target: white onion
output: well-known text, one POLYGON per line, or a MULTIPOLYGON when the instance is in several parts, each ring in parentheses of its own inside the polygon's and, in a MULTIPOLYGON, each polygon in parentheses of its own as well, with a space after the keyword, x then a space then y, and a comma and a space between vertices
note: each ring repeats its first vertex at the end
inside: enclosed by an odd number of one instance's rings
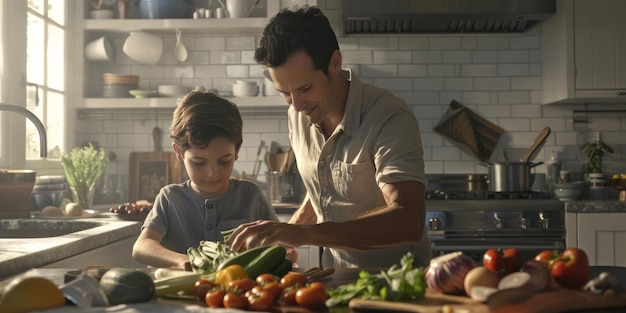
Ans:
POLYGON ((464 281, 465 277, 470 270, 476 267, 475 262, 469 257, 459 251, 446 254, 432 259, 425 273, 425 276, 428 287, 439 292, 452 294, 464 292, 464 281))
POLYGON ((526 272, 514 272, 503 277, 500 281, 498 285, 498 290, 509 289, 517 289, 526 288, 530 287, 530 283, 531 279, 530 274, 526 272))

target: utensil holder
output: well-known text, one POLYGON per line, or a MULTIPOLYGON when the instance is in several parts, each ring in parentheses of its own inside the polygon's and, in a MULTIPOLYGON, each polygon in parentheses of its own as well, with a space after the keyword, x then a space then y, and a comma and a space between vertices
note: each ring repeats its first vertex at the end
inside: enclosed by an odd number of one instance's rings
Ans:
POLYGON ((296 202, 296 195, 294 185, 294 173, 288 172, 271 171, 267 173, 267 192, 268 198, 275 203, 296 202))

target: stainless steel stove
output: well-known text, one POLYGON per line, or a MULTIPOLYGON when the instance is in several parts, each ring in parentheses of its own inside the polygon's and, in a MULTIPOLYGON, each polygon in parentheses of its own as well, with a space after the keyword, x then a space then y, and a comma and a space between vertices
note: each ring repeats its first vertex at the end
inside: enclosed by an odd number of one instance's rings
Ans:
POLYGON ((492 248, 518 248, 525 259, 533 258, 541 250, 562 250, 565 245, 564 206, 562 202, 551 198, 550 194, 542 192, 514 193, 501 193, 489 192, 479 184, 467 181, 476 178, 469 175, 439 175, 426 193, 426 227, 428 235, 433 242, 433 256, 455 251, 462 251, 478 263, 482 263, 482 257, 485 251, 492 248), (455 180, 455 183, 444 183, 455 180), (460 183, 466 177, 465 183, 460 183))

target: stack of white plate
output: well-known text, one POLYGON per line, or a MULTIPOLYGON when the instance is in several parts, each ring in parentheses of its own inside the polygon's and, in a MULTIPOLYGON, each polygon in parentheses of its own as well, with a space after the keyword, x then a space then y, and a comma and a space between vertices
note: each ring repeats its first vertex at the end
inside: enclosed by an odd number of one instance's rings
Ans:
POLYGON ((135 75, 123 75, 119 74, 103 73, 103 79, 104 80, 102 97, 106 98, 127 98, 132 97, 129 92, 131 90, 136 90, 140 88, 138 88, 139 76, 135 75))
POLYGON ((256 81, 237 80, 235 84, 233 84, 233 96, 238 97, 250 97, 255 96, 258 94, 259 88, 256 82, 256 81))

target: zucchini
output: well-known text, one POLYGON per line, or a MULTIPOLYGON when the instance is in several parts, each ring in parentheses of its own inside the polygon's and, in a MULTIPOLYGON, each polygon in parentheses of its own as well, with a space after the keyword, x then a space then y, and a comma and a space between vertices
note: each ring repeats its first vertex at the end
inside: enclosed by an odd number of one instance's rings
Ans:
POLYGON ((285 259, 281 262, 281 263, 276 266, 272 271, 271 269, 271 273, 279 277, 283 277, 286 274, 292 270, 292 265, 293 267, 291 260, 285 259))
POLYGON ((264 251, 251 261, 248 265, 244 267, 250 278, 255 279, 259 275, 265 273, 269 273, 281 263, 286 257, 286 250, 283 246, 276 245, 272 246, 264 251))
POLYGON ((105 293, 111 305, 148 302, 156 298, 156 294, 155 285, 151 276, 144 272, 135 269, 127 268, 112 268, 103 275, 100 280, 100 285, 105 293))
POLYGON ((227 259, 219 264, 216 271, 218 271, 228 266, 236 264, 241 266, 245 268, 252 261, 263 252, 272 246, 261 246, 250 249, 246 250, 231 257, 227 259))

